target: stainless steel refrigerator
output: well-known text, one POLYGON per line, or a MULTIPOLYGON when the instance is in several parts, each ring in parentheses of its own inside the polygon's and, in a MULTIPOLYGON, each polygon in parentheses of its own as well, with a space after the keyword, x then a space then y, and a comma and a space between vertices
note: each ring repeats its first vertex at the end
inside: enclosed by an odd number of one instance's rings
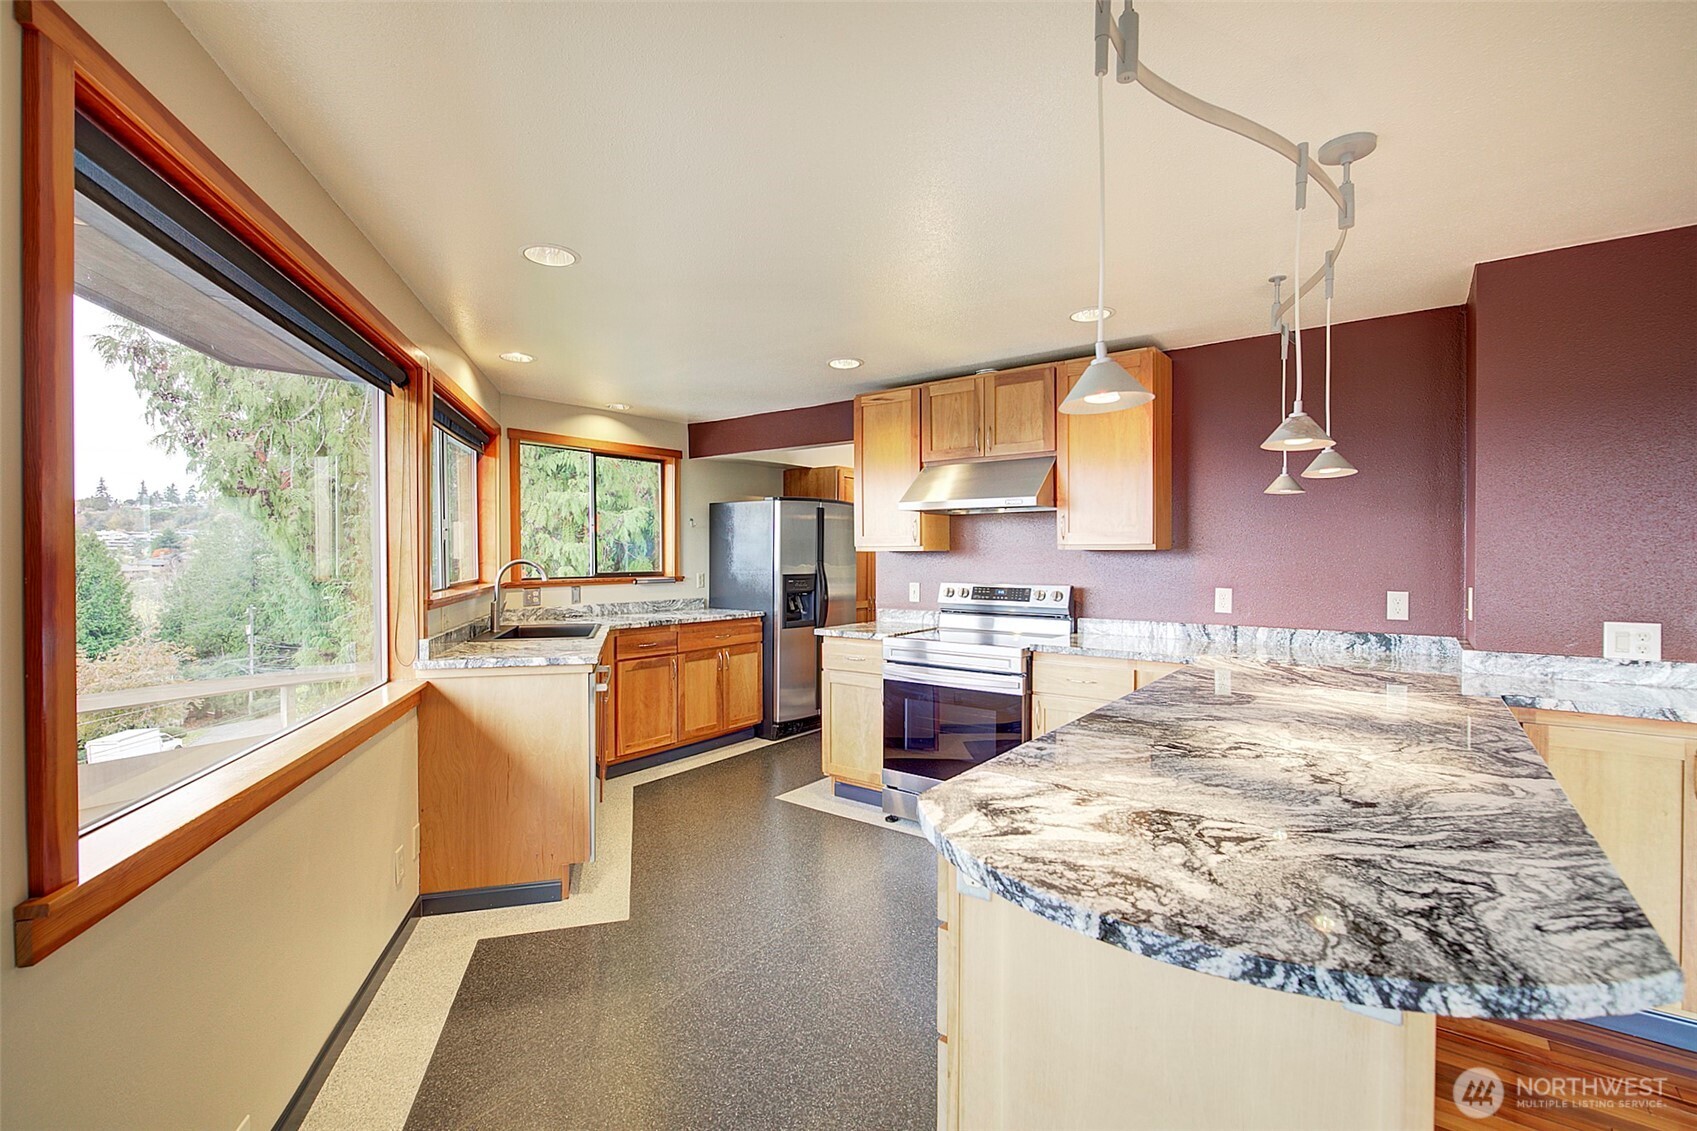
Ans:
POLYGON ((765 738, 782 737, 812 728, 819 713, 819 638, 814 635, 815 628, 853 622, 856 615, 856 569, 852 504, 814 499, 767 498, 710 504, 709 607, 755 610, 764 614, 764 719, 758 733, 765 738))

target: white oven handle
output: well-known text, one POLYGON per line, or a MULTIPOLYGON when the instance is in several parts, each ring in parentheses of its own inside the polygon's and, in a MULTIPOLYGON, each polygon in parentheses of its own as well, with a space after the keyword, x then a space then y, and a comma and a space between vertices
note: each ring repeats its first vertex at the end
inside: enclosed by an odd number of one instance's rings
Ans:
POLYGON ((883 671, 884 682, 905 682, 933 686, 999 693, 1023 697, 1026 690, 1025 676, 969 672, 956 669, 932 668, 886 660, 883 671))

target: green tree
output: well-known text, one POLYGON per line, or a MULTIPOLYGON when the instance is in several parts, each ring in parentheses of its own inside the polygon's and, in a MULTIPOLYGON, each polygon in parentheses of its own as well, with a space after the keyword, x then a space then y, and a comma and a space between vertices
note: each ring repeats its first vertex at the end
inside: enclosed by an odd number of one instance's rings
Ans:
POLYGON ((172 505, 176 505, 182 501, 176 484, 173 482, 168 484, 167 488, 163 492, 162 499, 165 504, 172 505))
POLYGON ((104 501, 109 505, 112 498, 104 477, 100 477, 97 482, 95 493, 95 497, 104 501))
POLYGON ((155 550, 168 549, 174 550, 182 548, 183 542, 180 534, 174 526, 165 526, 154 535, 151 544, 151 549, 155 550))
POLYGON ((75 580, 76 598, 76 635, 78 651, 89 657, 98 658, 138 636, 139 624, 133 610, 131 591, 117 560, 96 535, 84 532, 77 535, 75 580))
POLYGON ((161 637, 183 643, 204 658, 229 645, 245 655, 246 607, 253 605, 268 642, 293 649, 298 663, 370 659, 376 636, 374 528, 376 501, 372 423, 383 402, 375 391, 357 382, 232 367, 118 319, 107 333, 93 336, 93 347, 107 364, 131 374, 159 446, 183 456, 199 482, 199 500, 216 504, 209 524, 223 529, 198 533, 178 602, 169 601, 161 622, 161 637), (239 600, 184 588, 204 554, 203 583, 246 580, 256 587, 239 600), (231 518, 240 519, 247 546, 233 543, 231 518), (216 579, 205 574, 215 568, 231 571, 216 579))

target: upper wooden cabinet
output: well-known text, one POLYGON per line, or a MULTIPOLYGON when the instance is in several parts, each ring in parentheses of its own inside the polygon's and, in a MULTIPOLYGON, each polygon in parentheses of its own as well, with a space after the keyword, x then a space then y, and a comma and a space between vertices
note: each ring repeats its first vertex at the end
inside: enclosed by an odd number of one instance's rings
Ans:
POLYGON ((855 462, 855 537, 857 551, 946 550, 949 546, 949 516, 903 511, 898 504, 921 469, 920 421, 922 388, 912 387, 861 395, 854 400, 855 462))
POLYGON ((1056 366, 1046 365, 944 380, 921 386, 923 401, 921 423, 921 463, 1043 454, 1056 450, 1056 366))
MULTIPOLYGON (((1171 465, 1171 361, 1166 355, 1150 347, 1111 355, 1155 395, 1154 401, 1128 410, 1095 414, 1058 415, 1056 486, 1059 547, 1066 549, 1117 550, 1162 550, 1172 546, 1171 465)), ((1062 365, 1060 388, 1069 392, 1092 359, 1081 358, 1062 365)))

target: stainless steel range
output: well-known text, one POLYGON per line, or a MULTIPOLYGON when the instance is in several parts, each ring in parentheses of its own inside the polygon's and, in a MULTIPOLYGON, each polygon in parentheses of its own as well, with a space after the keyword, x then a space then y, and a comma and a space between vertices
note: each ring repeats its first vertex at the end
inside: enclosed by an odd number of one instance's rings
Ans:
POLYGON ((884 640, 884 747, 882 806, 888 816, 916 818, 918 793, 1029 740, 1029 647, 1035 641, 1068 638, 1074 629, 1070 586, 944 584, 939 587, 939 625, 934 629, 884 640))

